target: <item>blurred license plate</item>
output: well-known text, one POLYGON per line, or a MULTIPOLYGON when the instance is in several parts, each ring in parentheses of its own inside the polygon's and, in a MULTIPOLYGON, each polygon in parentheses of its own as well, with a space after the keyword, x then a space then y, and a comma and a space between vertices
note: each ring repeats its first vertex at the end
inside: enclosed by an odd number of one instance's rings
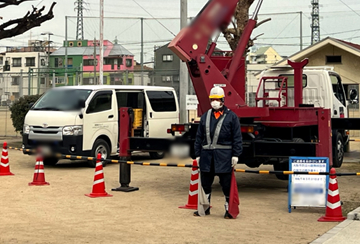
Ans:
POLYGON ((171 156, 183 158, 191 156, 190 155, 190 149, 189 145, 183 144, 176 144, 172 146, 171 145, 170 152, 171 156))
POLYGON ((39 146, 40 153, 44 156, 48 156, 52 154, 52 152, 51 147, 47 146, 39 146))

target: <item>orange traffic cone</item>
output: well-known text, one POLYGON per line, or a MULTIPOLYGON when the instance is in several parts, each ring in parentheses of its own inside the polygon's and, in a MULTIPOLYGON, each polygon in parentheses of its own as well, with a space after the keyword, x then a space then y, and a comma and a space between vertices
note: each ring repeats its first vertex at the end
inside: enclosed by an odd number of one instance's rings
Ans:
POLYGON ((101 155, 100 152, 97 156, 97 161, 95 171, 94 181, 92 191, 93 192, 89 194, 85 194, 86 196, 94 198, 99 197, 112 197, 112 195, 108 194, 105 190, 105 186, 103 170, 103 166, 101 160, 101 155))
POLYGON ((318 219, 318 221, 323 222, 340 222, 346 219, 346 218, 342 216, 342 211, 339 192, 338 190, 338 186, 336 176, 336 171, 333 167, 332 169, 331 167, 330 174, 328 193, 327 203, 325 216, 322 217, 318 219))
POLYGON ((29 186, 37 186, 46 185, 50 185, 49 183, 45 181, 44 166, 42 157, 40 153, 38 153, 36 160, 34 176, 33 177, 33 182, 31 182, 30 181, 29 186))
POLYGON ((14 174, 10 172, 9 162, 8 155, 7 142, 4 142, 3 144, 3 148, 2 153, 0 167, 0 176, 13 175, 15 175, 14 174))
POLYGON ((198 199, 198 193, 199 175, 199 171, 197 167, 197 161, 195 160, 193 160, 193 164, 191 178, 190 185, 189 189, 188 202, 187 204, 183 206, 179 206, 179 208, 190 209, 197 209, 198 199))

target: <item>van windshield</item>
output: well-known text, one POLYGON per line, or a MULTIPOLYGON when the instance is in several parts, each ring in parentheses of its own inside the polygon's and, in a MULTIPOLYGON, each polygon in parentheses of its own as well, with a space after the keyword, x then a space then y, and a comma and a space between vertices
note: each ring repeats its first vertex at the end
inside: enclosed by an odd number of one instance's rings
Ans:
POLYGON ((46 92, 36 103, 32 108, 32 110, 37 110, 60 111, 69 111, 81 109, 79 105, 80 101, 84 101, 88 98, 92 91, 93 90, 75 89, 53 89, 46 92))

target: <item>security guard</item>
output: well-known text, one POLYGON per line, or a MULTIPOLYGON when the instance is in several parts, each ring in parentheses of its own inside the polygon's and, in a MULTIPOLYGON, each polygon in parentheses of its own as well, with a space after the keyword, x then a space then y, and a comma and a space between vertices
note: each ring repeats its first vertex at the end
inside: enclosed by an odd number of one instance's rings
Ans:
MULTIPOLYGON (((211 89, 209 97, 210 99, 212 109, 208 110, 201 118, 196 137, 195 146, 195 154, 197 162, 200 168, 201 176, 201 183, 210 204, 212 185, 216 174, 219 177, 220 181, 225 198, 225 213, 224 218, 229 219, 233 218, 228 212, 231 177, 233 168, 235 167, 242 152, 242 138, 239 119, 236 114, 226 107, 224 105, 225 94, 223 88, 216 86, 211 89)), ((206 216, 210 214, 210 206, 205 212, 206 216)), ((198 211, 194 212, 194 216, 199 216, 198 211)))

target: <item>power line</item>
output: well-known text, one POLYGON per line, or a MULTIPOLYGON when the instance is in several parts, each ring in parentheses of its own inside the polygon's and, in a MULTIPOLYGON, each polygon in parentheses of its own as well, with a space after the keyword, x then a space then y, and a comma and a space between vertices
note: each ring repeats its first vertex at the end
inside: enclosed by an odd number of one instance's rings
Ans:
POLYGON ((338 0, 345 5, 347 7, 353 12, 360 17, 360 14, 358 13, 352 8, 344 2, 342 0, 338 0))
POLYGON ((176 36, 174 33, 165 26, 152 15, 145 9, 139 4, 134 0, 132 1, 134 2, 147 13, 153 18, 162 26, 174 36, 176 36))

